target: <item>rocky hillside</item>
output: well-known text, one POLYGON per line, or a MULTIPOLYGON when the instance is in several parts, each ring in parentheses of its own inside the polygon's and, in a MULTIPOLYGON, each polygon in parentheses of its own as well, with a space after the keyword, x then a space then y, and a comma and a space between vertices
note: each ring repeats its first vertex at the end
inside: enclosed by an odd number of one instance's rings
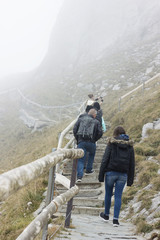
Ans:
POLYGON ((54 101, 62 102, 64 99, 68 102, 84 99, 88 92, 94 92, 101 94, 107 95, 108 90, 115 90, 126 87, 131 87, 138 83, 146 80, 160 71, 160 44, 159 37, 160 21, 159 16, 160 12, 159 1, 156 0, 152 1, 131 1, 127 0, 123 1, 114 1, 114 3, 108 5, 109 1, 101 0, 101 4, 96 0, 78 1, 70 0, 65 2, 59 15, 51 36, 48 52, 43 62, 34 73, 32 79, 32 87, 36 88, 35 97, 38 97, 39 93, 45 98, 46 94, 45 89, 54 101), (51 92, 55 94, 51 96, 51 92))

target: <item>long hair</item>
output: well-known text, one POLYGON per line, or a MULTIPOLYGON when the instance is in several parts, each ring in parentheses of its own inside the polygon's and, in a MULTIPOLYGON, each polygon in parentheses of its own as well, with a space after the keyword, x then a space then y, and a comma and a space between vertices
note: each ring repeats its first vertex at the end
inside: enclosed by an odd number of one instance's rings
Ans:
POLYGON ((126 134, 126 133, 123 127, 119 126, 115 128, 113 134, 114 137, 117 137, 122 134, 126 134))

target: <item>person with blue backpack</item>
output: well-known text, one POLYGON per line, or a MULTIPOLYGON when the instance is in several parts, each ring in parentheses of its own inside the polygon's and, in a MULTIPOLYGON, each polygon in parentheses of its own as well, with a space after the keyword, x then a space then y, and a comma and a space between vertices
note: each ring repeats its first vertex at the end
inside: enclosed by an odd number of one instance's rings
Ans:
POLYGON ((129 140, 129 136, 125 132, 124 127, 119 126, 114 129, 113 137, 108 139, 108 142, 101 164, 98 178, 100 183, 105 181, 105 211, 100 213, 100 217, 106 222, 110 221, 109 220, 110 210, 111 204, 111 200, 113 193, 113 189, 115 186, 114 201, 114 207, 113 226, 119 226, 119 220, 118 222, 120 212, 122 195, 125 184, 127 183, 127 186, 131 186, 134 180, 135 162, 133 142, 129 140))

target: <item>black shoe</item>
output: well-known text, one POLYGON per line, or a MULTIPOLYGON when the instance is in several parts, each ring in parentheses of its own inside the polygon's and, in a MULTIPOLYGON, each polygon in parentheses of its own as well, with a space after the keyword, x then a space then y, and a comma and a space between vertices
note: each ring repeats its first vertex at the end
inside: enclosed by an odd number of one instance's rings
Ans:
POLYGON ((109 216, 105 215, 102 211, 99 216, 101 216, 99 217, 103 219, 103 221, 108 222, 109 220, 109 216))
POLYGON ((85 175, 90 175, 94 173, 96 171, 92 170, 90 171, 86 171, 85 175))
POLYGON ((114 227, 118 227, 119 225, 118 219, 113 219, 113 225, 114 227))
POLYGON ((78 178, 76 182, 77 183, 82 181, 82 178, 78 178))

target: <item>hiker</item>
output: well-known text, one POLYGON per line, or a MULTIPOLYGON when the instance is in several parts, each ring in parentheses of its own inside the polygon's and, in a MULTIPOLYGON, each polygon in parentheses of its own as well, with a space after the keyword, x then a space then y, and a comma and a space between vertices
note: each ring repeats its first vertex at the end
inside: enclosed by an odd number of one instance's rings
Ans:
POLYGON ((86 110, 87 114, 92 107, 93 109, 93 105, 95 101, 94 99, 94 95, 92 94, 88 94, 89 99, 87 100, 85 112, 86 110))
POLYGON ((77 141, 77 146, 78 148, 82 148, 84 151, 84 157, 78 159, 77 172, 77 182, 81 182, 83 177, 83 173, 86 155, 87 151, 88 153, 88 160, 86 166, 86 175, 90 175, 90 174, 94 173, 94 170, 92 169, 96 150, 96 146, 95 142, 99 139, 100 139, 103 133, 100 125, 99 121, 95 119, 96 117, 97 112, 95 109, 91 109, 89 112, 80 116, 75 124, 73 129, 73 133, 77 141))
POLYGON ((100 104, 98 102, 94 102, 93 107, 96 111, 97 109, 97 113, 96 118, 100 123, 100 124, 102 128, 102 113, 103 115, 102 110, 100 107, 100 104))
POLYGON ((111 199, 113 192, 113 188, 115 185, 114 203, 114 207, 113 226, 119 226, 119 216, 121 205, 121 199, 123 190, 127 181, 127 186, 132 186, 134 178, 135 162, 133 142, 129 140, 129 136, 126 134, 124 129, 120 125, 114 129, 113 137, 108 139, 108 143, 102 160, 98 178, 100 182, 104 182, 105 178, 105 211, 100 213, 100 217, 106 222, 109 222, 109 218, 111 203, 111 199))
POLYGON ((93 108, 97 110, 97 114, 96 119, 99 121, 103 131, 103 133, 106 132, 106 125, 103 117, 103 113, 99 103, 96 101, 95 101, 93 105, 93 108))

